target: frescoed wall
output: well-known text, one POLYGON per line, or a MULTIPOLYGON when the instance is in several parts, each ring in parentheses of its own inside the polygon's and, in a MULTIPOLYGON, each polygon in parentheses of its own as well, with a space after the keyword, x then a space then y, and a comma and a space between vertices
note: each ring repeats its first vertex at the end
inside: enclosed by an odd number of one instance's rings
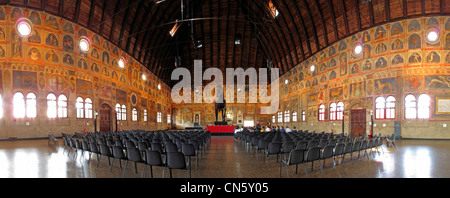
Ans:
MULTIPOLYGON (((93 112, 99 112, 105 104, 111 108, 113 114, 117 103, 127 106, 127 120, 118 122, 118 130, 129 130, 136 129, 155 130, 167 128, 167 114, 171 114, 170 88, 138 62, 105 39, 78 25, 45 12, 8 6, 0 6, 0 92, 4 106, 4 114, 0 122, 0 139, 19 138, 34 138, 45 137, 50 133, 59 136, 63 133, 69 133, 89 131, 94 133, 96 123, 99 131, 100 119, 80 119, 76 118, 75 102, 77 97, 90 98, 93 102, 93 112), (12 115, 12 97, 17 92, 27 93, 32 92, 37 95, 37 117, 33 119, 15 119, 12 115), (58 96, 63 93, 68 99, 68 117, 51 120, 47 118, 46 110, 47 104, 46 98, 49 93, 53 93, 58 96), (22 17, 28 18, 33 25, 32 33, 27 37, 20 37, 15 26, 17 19, 22 17), (89 52, 84 53, 79 49, 78 42, 82 36, 87 37, 91 44, 89 52), (162 120, 161 124, 156 122, 156 105, 161 106, 162 120), (126 68, 119 68, 117 62, 122 56, 126 61, 126 68), (138 121, 132 121, 132 108, 138 109, 138 121), (148 122, 144 121, 144 109, 148 110, 148 122), (131 96, 139 98, 141 102, 132 101, 131 96), (146 82, 141 79, 142 73, 147 76, 146 82), (161 84, 161 91, 156 87, 161 84)), ((116 116, 112 115, 112 120, 114 123, 116 116)), ((115 131, 115 123, 110 128, 115 131)))
POLYGON ((399 128, 401 137, 408 138, 438 138, 450 139, 449 129, 442 126, 450 124, 450 116, 436 114, 436 97, 450 97, 450 17, 426 17, 403 20, 389 23, 363 31, 335 43, 300 64, 281 77, 282 81, 289 79, 289 85, 280 84, 280 90, 287 86, 290 93, 282 93, 280 112, 295 111, 300 115, 302 111, 306 111, 306 122, 302 122, 299 115, 298 122, 280 123, 276 122, 275 125, 294 127, 310 131, 342 133, 342 123, 346 134, 350 133, 350 115, 352 109, 366 109, 367 115, 367 135, 370 131, 370 111, 375 112, 375 101, 378 96, 394 96, 396 100, 395 119, 391 120, 374 120, 374 133, 385 136, 394 133, 396 121, 400 123, 399 128), (430 119, 405 119, 404 110, 405 96, 411 94, 417 97, 421 94, 427 94, 431 97, 430 114, 430 119), (329 121, 329 103, 343 101, 345 105, 344 121, 329 121), (426 34, 433 29, 439 31, 439 39, 433 42, 427 41, 426 34), (325 104, 326 110, 325 121, 318 121, 317 111, 320 104, 325 104), (362 54, 355 54, 353 49, 357 44, 362 46, 362 54), (309 70, 312 64, 318 68, 314 73, 309 70), (298 101, 296 107, 291 106, 292 101, 298 101), (327 69, 322 65, 328 65, 327 69), (316 79, 320 80, 316 84, 316 79))

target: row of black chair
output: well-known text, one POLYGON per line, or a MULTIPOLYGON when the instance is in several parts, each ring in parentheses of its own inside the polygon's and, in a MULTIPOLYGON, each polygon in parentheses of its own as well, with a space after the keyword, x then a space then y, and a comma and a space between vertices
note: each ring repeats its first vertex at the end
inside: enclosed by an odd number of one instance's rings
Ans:
MULTIPOLYGON (((63 133, 64 144, 69 148, 69 157, 72 149, 81 150, 83 156, 85 151, 89 151, 89 160, 92 153, 97 154, 97 166, 98 168, 102 156, 108 157, 108 162, 110 166, 110 173, 114 163, 114 159, 119 159, 121 169, 121 160, 125 160, 126 162, 122 177, 125 177, 128 163, 130 161, 135 163, 135 171, 137 174, 137 163, 144 163, 143 178, 145 175, 145 169, 147 165, 151 167, 151 174, 153 178, 152 166, 159 166, 164 167, 164 176, 165 174, 165 167, 169 168, 171 177, 172 169, 189 169, 189 174, 191 171, 191 156, 196 156, 198 161, 198 149, 203 147, 210 135, 207 131, 192 133, 191 138, 188 132, 180 132, 180 134, 172 135, 178 132, 171 132, 161 131, 156 134, 152 134, 153 138, 147 138, 151 136, 141 137, 137 142, 132 140, 135 136, 130 133, 116 134, 117 136, 110 135, 88 134, 84 135, 80 134, 73 136, 63 133), (183 137, 188 137, 187 142, 179 138, 181 133, 183 137), (181 143, 179 148, 173 141, 177 141, 178 139, 181 143), (188 157, 188 161, 185 163, 185 157, 188 157), (110 162, 110 158, 113 158, 113 163, 110 162), (190 144, 194 142, 199 145, 190 144), (102 139, 106 137, 106 142, 102 139), (151 144, 146 144, 151 140, 151 144), (165 154, 165 160, 162 159, 165 154)), ((74 156, 79 153, 75 152, 74 156)), ((143 133, 141 131, 139 136, 143 133)))
MULTIPOLYGON (((277 161, 280 154, 282 158, 280 165, 280 178, 281 176, 281 165, 283 162, 286 166, 291 165, 297 165, 301 163, 311 162, 313 171, 314 161, 319 161, 323 160, 323 166, 325 166, 325 160, 331 158, 333 159, 333 167, 334 169, 336 164, 334 160, 335 157, 342 156, 342 160, 345 168, 345 155, 349 153, 353 164, 353 153, 358 152, 358 158, 359 160, 361 150, 368 157, 367 149, 375 149, 382 148, 383 140, 380 135, 376 136, 370 140, 365 140, 365 137, 344 136, 341 134, 337 135, 321 133, 316 135, 312 133, 301 132, 287 133, 256 133, 238 134, 235 138, 239 141, 241 141, 250 146, 250 148, 254 147, 256 151, 264 150, 267 160, 267 168, 269 165, 269 160, 271 155, 277 155, 277 161), (284 154, 289 154, 289 159, 284 158, 284 154)), ((323 174, 322 164, 320 165, 322 174, 323 174)), ((306 174, 308 178, 308 173, 305 166, 306 174)))

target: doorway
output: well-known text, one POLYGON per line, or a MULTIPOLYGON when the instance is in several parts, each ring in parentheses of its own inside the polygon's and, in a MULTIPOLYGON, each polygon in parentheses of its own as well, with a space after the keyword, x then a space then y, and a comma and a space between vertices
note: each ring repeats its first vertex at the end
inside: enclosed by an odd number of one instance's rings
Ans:
POLYGON ((104 104, 101 106, 100 113, 100 132, 110 132, 111 130, 111 108, 108 104, 104 104))
POLYGON ((366 132, 366 109, 357 109, 355 110, 351 110, 351 134, 354 134, 355 137, 357 137, 365 134, 366 132))

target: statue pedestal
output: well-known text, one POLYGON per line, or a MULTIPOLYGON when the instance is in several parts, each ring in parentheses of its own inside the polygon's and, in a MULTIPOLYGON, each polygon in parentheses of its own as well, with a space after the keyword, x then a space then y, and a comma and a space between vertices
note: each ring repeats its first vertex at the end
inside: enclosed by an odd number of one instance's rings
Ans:
POLYGON ((215 124, 213 125, 218 126, 226 126, 229 124, 225 121, 226 122, 219 121, 221 122, 217 121, 213 123, 215 124))

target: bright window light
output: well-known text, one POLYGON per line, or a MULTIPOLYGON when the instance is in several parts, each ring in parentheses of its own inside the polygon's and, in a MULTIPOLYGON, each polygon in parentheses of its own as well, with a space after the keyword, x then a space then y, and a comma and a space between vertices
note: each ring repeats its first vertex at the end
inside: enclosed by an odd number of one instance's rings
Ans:
POLYGON ((362 51, 362 46, 361 45, 357 45, 356 47, 355 45, 354 52, 356 54, 360 54, 362 51))
POLYGON ((90 48, 90 44, 88 40, 89 39, 82 37, 84 38, 81 38, 79 43, 80 49, 84 52, 88 52, 90 48))
POLYGON ((435 31, 430 31, 427 35, 427 40, 430 42, 435 42, 437 41, 439 36, 437 32, 435 31))
POLYGON ((29 36, 31 34, 32 28, 32 24, 28 19, 22 18, 23 19, 19 19, 16 25, 17 30, 21 36, 29 36))
POLYGON ((118 62, 118 64, 120 68, 124 68, 125 66, 125 62, 123 58, 121 58, 118 62))

